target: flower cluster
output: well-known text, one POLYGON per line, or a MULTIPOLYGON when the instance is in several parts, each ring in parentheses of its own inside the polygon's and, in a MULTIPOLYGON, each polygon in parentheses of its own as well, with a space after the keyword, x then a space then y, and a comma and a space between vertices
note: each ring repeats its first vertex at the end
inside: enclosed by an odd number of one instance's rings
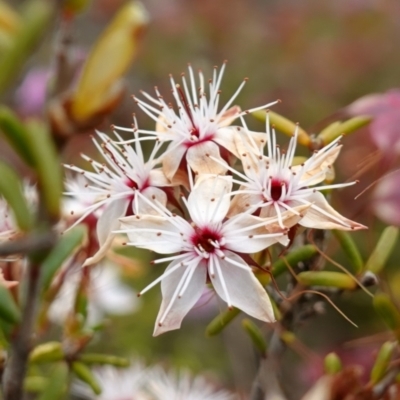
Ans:
POLYGON ((186 370, 166 372, 162 367, 158 366, 147 367, 136 360, 129 368, 123 369, 110 366, 104 366, 94 370, 94 375, 96 379, 100 384, 102 388, 102 394, 97 396, 85 385, 81 382, 76 382, 73 388, 73 392, 83 398, 90 400, 168 400, 172 399, 183 400, 233 400, 234 396, 226 390, 218 390, 214 386, 201 376, 192 377, 190 373, 186 370))
POLYGON ((261 321, 274 322, 273 308, 267 293, 254 274, 252 268, 257 265, 251 255, 261 252, 274 244, 289 245, 289 232, 298 224, 308 228, 356 230, 365 227, 342 216, 331 207, 321 191, 350 185, 354 183, 316 185, 326 180, 341 148, 338 140, 313 153, 311 157, 300 165, 294 165, 297 136, 295 131, 286 153, 277 145, 275 133, 269 126, 268 117, 266 132, 253 132, 246 127, 243 115, 259 109, 266 109, 274 103, 244 111, 232 104, 245 83, 244 81, 226 105, 219 110, 220 86, 225 67, 225 63, 219 73, 215 68, 213 78, 208 81, 208 95, 203 74, 199 72, 198 81, 189 65, 189 80, 182 73, 182 83, 178 84, 171 76, 172 93, 177 107, 165 101, 156 87, 156 97, 143 93, 144 99, 134 98, 139 107, 156 122, 155 131, 139 129, 136 119, 132 128, 113 127, 117 139, 113 140, 100 132, 94 142, 105 161, 99 162, 84 156, 92 165, 91 172, 69 164, 68 168, 83 175, 87 181, 84 190, 74 190, 73 185, 69 185, 68 196, 85 196, 89 203, 76 223, 94 212, 98 212, 97 231, 100 250, 86 261, 87 265, 96 262, 102 257, 116 234, 125 233, 129 239, 127 245, 150 250, 167 256, 154 260, 154 264, 170 262, 165 272, 140 293, 145 292, 160 282, 163 298, 153 335, 179 328, 184 317, 198 300, 207 284, 212 284, 215 291, 227 304, 229 308, 236 307, 261 321), (155 140, 154 149, 146 161, 141 146, 141 141, 155 140), (134 137, 123 140, 119 132, 129 132, 134 137), (241 119, 241 126, 233 126, 234 119, 241 119))

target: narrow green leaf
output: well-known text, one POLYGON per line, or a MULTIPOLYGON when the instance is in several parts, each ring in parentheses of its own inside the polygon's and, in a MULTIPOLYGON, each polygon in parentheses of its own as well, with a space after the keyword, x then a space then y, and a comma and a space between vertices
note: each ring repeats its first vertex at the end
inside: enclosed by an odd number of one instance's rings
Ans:
POLYGON ((248 334, 253 343, 256 349, 260 352, 261 356, 265 356, 267 352, 267 345, 264 337, 261 331, 255 323, 249 319, 245 318, 242 322, 242 326, 244 329, 248 334))
POLYGON ((231 310, 228 310, 220 314, 212 320, 209 324, 206 329, 206 336, 210 337, 218 334, 241 312, 240 310, 236 308, 232 308, 231 310))
POLYGON ((376 311, 382 318, 390 330, 394 331, 399 341, 400 337, 400 313, 389 297, 383 293, 374 295, 373 304, 376 311))
POLYGON ((330 143, 340 136, 352 133, 356 131, 366 125, 370 123, 373 117, 367 116, 357 116, 335 126, 334 128, 331 126, 325 129, 318 135, 317 139, 320 139, 325 146, 330 143))
POLYGON ((15 302, 9 290, 4 286, 0 284, 0 318, 9 323, 14 324, 20 322, 21 318, 21 312, 19 308, 15 302))
POLYGON ((68 376, 69 374, 67 365, 64 363, 58 363, 53 367, 46 385, 40 395, 37 400, 56 400, 62 399, 66 392, 68 383, 68 376))
POLYGON ((352 267, 350 272, 351 272, 357 275, 363 270, 364 264, 360 253, 352 237, 348 232, 340 230, 333 230, 332 232, 338 241, 341 247, 349 259, 351 263, 352 267))
POLYGON ((326 373, 329 374, 335 374, 341 371, 342 369, 342 364, 340 359, 336 353, 332 352, 325 357, 324 362, 324 368, 326 373))
POLYGON ((18 176, 11 167, 4 163, 0 162, 0 193, 5 199, 11 208, 12 210, 19 228, 23 231, 29 231, 33 225, 33 218, 23 193, 22 184, 18 176))
POLYGON ((95 377, 91 371, 86 365, 81 362, 73 362, 72 365, 72 369, 78 378, 90 386, 94 393, 97 395, 101 394, 101 388, 95 377))
POLYGON ((350 276, 346 274, 341 272, 329 271, 306 271, 300 272, 297 276, 298 282, 306 286, 318 286, 333 287, 341 289, 351 290, 357 288, 357 282, 350 276))
POLYGON ((287 271, 287 262, 291 267, 295 267, 299 262, 306 261, 310 259, 318 253, 318 252, 314 245, 309 244, 298 248, 293 250, 283 257, 285 257, 285 261, 282 257, 272 264, 272 272, 275 278, 287 271))
POLYGON ((80 361, 86 364, 112 365, 118 367, 127 367, 131 364, 128 359, 111 355, 102 354, 94 353, 86 353, 80 355, 79 360, 80 361))
POLYGON ((394 248, 394 246, 398 238, 399 230, 397 227, 392 226, 388 226, 382 233, 377 244, 365 265, 365 269, 377 274, 382 270, 391 254, 394 248))
POLYGON ((378 354, 374 365, 371 371, 370 380, 373 385, 380 381, 385 375, 387 371, 393 353, 397 345, 397 342, 385 342, 380 349, 378 354))
POLYGON ((55 147, 46 126, 36 121, 31 121, 28 127, 28 142, 30 151, 34 160, 39 183, 39 189, 43 199, 46 208, 50 216, 57 220, 60 214, 60 203, 63 185, 62 182, 62 176, 60 164, 55 147))
MULTIPOLYGON (((311 139, 307 132, 303 129, 297 126, 297 124, 283 116, 270 110, 268 112, 270 124, 274 125, 277 130, 291 137, 292 137, 296 129, 298 129, 298 135, 297 139, 298 143, 304 146, 310 146, 311 139)), ((266 111, 256 111, 251 114, 258 119, 262 121, 266 121, 266 111)))
POLYGON ((43 291, 47 290, 50 285, 55 274, 65 261, 72 256, 85 239, 87 234, 87 229, 85 225, 78 225, 62 235, 59 241, 42 264, 41 269, 41 286, 43 291))
POLYGON ((28 135, 26 127, 23 125, 13 111, 8 108, 4 106, 0 106, 0 130, 14 149, 19 155, 29 166, 33 167, 33 159, 28 147, 27 142, 28 135))

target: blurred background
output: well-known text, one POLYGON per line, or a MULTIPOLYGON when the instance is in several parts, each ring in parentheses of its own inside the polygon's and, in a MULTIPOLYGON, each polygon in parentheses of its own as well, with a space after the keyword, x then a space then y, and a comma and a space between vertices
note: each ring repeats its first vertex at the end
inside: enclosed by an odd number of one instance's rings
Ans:
MULTIPOLYGON (((400 2, 396 0, 341 0, 326 2, 314 0, 144 0, 150 19, 148 26, 141 34, 140 48, 125 78, 126 88, 121 103, 98 127, 111 134, 110 125, 131 126, 134 111, 142 128, 153 129, 154 123, 136 107, 130 96, 144 90, 152 94, 155 85, 168 97, 170 92, 169 73, 178 78, 188 63, 203 70, 207 78, 211 76, 213 66, 229 60, 221 87, 223 99, 229 99, 244 78, 250 79, 235 103, 249 109, 277 99, 283 100, 273 110, 297 122, 310 133, 317 133, 330 122, 349 115, 348 105, 359 98, 372 93, 382 93, 399 86, 400 72, 400 2)), ((201 371, 220 384, 244 393, 249 391, 257 366, 250 341, 237 320, 219 336, 206 338, 204 333, 206 324, 225 307, 211 294, 205 296, 184 321, 182 329, 155 338, 151 336, 161 297, 158 287, 135 302, 134 310, 123 316, 108 315, 102 332, 91 345, 91 349, 140 358, 150 363, 163 363, 167 366, 186 367, 197 373, 201 371)), ((385 337, 377 334, 382 328, 367 296, 362 291, 338 297, 337 304, 360 328, 354 328, 328 305, 326 314, 313 319, 298 330, 298 337, 305 347, 291 349, 286 353, 284 370, 293 393, 302 393, 322 372, 322 357, 331 350, 345 356, 344 362, 363 364, 368 369, 373 360, 372 355, 385 337)), ((360 185, 333 193, 333 205, 343 214, 369 226, 370 230, 353 233, 366 259, 383 226, 373 215, 373 190, 368 191, 358 199, 353 198, 370 184, 398 165, 398 154, 387 154, 378 147, 368 127, 343 140, 344 147, 336 165, 337 181, 360 179, 360 185)), ((23 117, 43 116, 46 93, 54 67, 54 48, 63 23, 58 15, 15 81, 7 90, 3 100, 23 117)), ((76 61, 82 65, 94 43, 122 4, 123 0, 92 0, 87 9, 69 22, 70 48, 76 61)), ((165 267, 142 265, 134 261, 120 270, 124 283, 137 292, 145 286, 165 267)), ((89 136, 94 131, 90 129, 69 142, 63 150, 64 160, 78 162, 79 152, 96 155, 89 136)), ((383 283, 398 299, 400 276, 396 270, 400 253, 398 249, 387 264, 391 283, 383 283)), ((337 251, 338 245, 332 240, 326 252, 345 265, 346 261, 337 251)), ((246 121, 255 129, 264 129, 263 124, 249 116, 246 121)), ((16 162, 8 148, 2 145, 1 156, 16 162)), ((23 2, 14 0, 7 3, 17 9, 23 2)), ((287 144, 287 138, 282 136, 282 142, 287 144)), ((50 334, 56 335, 58 327, 50 334)))

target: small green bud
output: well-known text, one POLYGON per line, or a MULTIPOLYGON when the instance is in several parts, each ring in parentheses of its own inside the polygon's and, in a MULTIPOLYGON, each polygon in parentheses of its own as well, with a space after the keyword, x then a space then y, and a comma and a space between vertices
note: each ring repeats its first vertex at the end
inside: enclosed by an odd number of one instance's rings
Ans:
POLYGON ((305 271, 298 274, 297 278, 300 283, 306 286, 318 286, 335 287, 340 289, 351 290, 355 289, 357 286, 357 282, 350 276, 344 273, 339 272, 327 271, 305 271))
POLYGON ((220 314, 212 320, 209 324, 206 329, 206 336, 210 337, 219 334, 236 316, 240 314, 240 310, 236 308, 232 308, 220 314))
POLYGON ((394 351, 397 345, 397 342, 385 342, 380 349, 378 354, 374 365, 371 371, 370 380, 373 385, 374 385, 378 382, 384 377, 386 373, 391 359, 394 351))
POLYGON ((72 362, 72 369, 78 378, 90 386, 94 393, 97 395, 101 394, 101 388, 95 377, 91 371, 86 365, 81 362, 72 362))
POLYGON ((331 352, 325 357, 324 362, 324 368, 326 373, 329 374, 335 374, 341 371, 342 369, 342 364, 340 359, 336 353, 331 352))
POLYGON ((56 341, 51 341, 53 342, 48 342, 37 346, 32 350, 29 356, 29 363, 43 363, 59 361, 64 359, 64 354, 61 343, 56 341))
POLYGON ((244 329, 248 334, 254 345, 256 349, 260 352, 261 356, 265 356, 267 351, 267 346, 266 342, 262 333, 258 327, 254 322, 249 319, 245 319, 243 320, 242 321, 242 326, 244 329))

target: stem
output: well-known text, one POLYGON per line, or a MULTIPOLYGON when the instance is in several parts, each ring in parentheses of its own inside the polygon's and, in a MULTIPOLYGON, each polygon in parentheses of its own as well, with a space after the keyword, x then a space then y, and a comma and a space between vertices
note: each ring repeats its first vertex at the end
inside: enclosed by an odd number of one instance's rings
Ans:
POLYGON ((28 267, 27 290, 21 325, 20 325, 11 345, 12 350, 11 357, 6 367, 4 375, 4 399, 9 400, 23 400, 23 382, 26 374, 28 357, 32 347, 32 335, 36 318, 38 298, 38 290, 40 266, 36 263, 30 262, 28 267))

